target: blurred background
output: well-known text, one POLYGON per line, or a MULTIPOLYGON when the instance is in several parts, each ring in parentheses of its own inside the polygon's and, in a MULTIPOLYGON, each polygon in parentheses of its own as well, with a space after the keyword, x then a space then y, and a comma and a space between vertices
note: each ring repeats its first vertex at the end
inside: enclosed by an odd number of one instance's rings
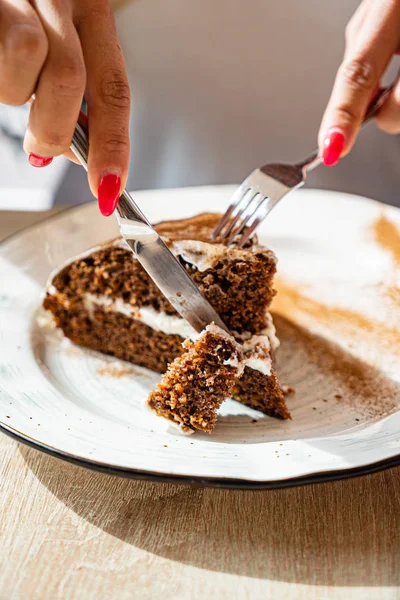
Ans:
MULTIPOLYGON (((303 158, 315 148, 319 124, 343 53, 345 26, 359 4, 358 0, 336 0, 335 4, 314 0, 201 0, 115 0, 113 4, 120 38, 132 86, 132 115, 131 124, 132 158, 128 187, 132 190, 239 182, 254 168, 273 161, 295 161, 303 158)), ((61 208, 92 201, 84 170, 61 157, 44 169, 31 168, 21 146, 30 108, 0 105, 0 234, 2 238, 12 231, 61 208)), ((359 194, 395 205, 400 205, 399 186, 400 142, 398 136, 383 135, 373 123, 365 129, 351 155, 334 168, 320 168, 310 175, 307 185, 359 194)), ((386 78, 392 81, 397 67, 393 64, 386 78)))

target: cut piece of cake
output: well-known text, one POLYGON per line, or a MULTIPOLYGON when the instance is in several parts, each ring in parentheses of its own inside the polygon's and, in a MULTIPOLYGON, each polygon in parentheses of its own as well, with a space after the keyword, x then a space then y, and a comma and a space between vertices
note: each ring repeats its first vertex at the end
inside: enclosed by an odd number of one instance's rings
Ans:
MULTIPOLYGON (((252 374, 270 374, 271 370, 270 344, 267 336, 255 336, 241 344, 223 330, 211 323, 194 341, 187 340, 183 343, 184 353, 176 358, 169 366, 160 383, 148 398, 148 404, 159 416, 164 417, 179 427, 186 433, 197 430, 209 433, 214 429, 217 418, 217 411, 224 400, 232 395, 246 369, 248 379, 251 385, 252 374)), ((256 386, 261 382, 256 376, 256 383, 252 386, 256 393, 260 394, 260 389, 256 386)), ((236 391, 238 397, 240 400, 240 392, 236 391)))
MULTIPOLYGON (((196 334, 189 324, 180 317, 154 284, 122 239, 117 239, 89 251, 71 260, 51 276, 43 304, 44 308, 52 313, 56 326, 62 329, 65 335, 75 343, 163 373, 169 364, 185 351, 182 344, 186 338, 195 338, 196 334)), ((196 284, 224 321, 238 342, 243 343, 251 341, 254 336, 266 335, 270 343, 272 359, 278 343, 268 308, 275 293, 272 284, 276 268, 276 259, 271 251, 259 245, 255 237, 244 249, 228 247, 221 243, 211 241, 211 233, 219 217, 217 214, 203 214, 190 219, 160 223, 155 227, 196 284)), ((271 361, 270 368, 261 370, 247 365, 240 380, 236 379, 232 392, 234 398, 269 415, 286 419, 290 416, 271 361)))
POLYGON ((212 323, 202 333, 195 341, 186 340, 183 344, 184 353, 177 357, 169 366, 160 383, 148 398, 148 404, 158 415, 166 418, 178 426, 186 433, 197 429, 209 433, 213 430, 217 419, 217 410, 225 399, 230 396, 236 379, 243 372, 241 347, 234 338, 212 323))

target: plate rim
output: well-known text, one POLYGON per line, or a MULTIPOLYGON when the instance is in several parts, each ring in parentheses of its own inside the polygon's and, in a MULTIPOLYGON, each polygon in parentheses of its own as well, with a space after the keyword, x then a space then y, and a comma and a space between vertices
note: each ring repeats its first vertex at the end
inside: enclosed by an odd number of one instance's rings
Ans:
MULTIPOLYGON (((276 489, 323 483, 368 475, 400 465, 400 453, 382 460, 351 468, 322 471, 318 471, 305 475, 278 480, 255 480, 218 477, 207 477, 162 473, 154 471, 137 469, 104 463, 78 456, 46 444, 5 425, 0 422, 0 432, 14 440, 40 452, 54 457, 71 464, 109 475, 138 480, 221 489, 258 490, 276 489)), ((32 224, 22 228, 4 238, 0 243, 0 249, 15 238, 45 223, 62 217, 71 212, 78 211, 96 201, 77 204, 71 207, 67 207, 32 224)), ((333 190, 321 190, 361 199, 370 202, 380 202, 370 198, 333 190)), ((217 187, 228 187, 225 185, 217 187)))
POLYGON ((169 474, 112 465, 77 456, 38 441, 0 423, 0 431, 16 441, 43 453, 75 465, 108 475, 122 477, 128 479, 149 481, 209 488, 246 490, 251 491, 286 488, 301 486, 353 478, 367 475, 400 465, 400 453, 389 458, 362 466, 336 470, 315 472, 307 475, 279 480, 268 480, 258 481, 242 479, 169 474))

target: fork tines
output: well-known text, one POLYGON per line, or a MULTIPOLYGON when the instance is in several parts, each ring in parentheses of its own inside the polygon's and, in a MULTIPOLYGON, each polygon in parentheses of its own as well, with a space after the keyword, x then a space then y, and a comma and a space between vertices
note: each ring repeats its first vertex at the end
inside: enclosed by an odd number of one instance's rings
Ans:
POLYGON ((213 239, 221 238, 223 240, 227 240, 227 244, 230 245, 235 241, 239 247, 243 247, 252 235, 261 220, 262 220, 260 210, 267 198, 257 190, 250 186, 244 181, 234 194, 231 202, 227 210, 215 227, 212 236, 213 239), (235 240, 239 236, 241 236, 239 240, 235 240))

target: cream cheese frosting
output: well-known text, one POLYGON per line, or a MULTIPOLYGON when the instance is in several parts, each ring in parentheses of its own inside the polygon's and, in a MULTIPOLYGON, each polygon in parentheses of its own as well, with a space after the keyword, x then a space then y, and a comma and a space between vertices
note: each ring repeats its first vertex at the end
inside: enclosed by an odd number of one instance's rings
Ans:
POLYGON ((190 240, 172 241, 170 248, 172 252, 175 256, 181 256, 183 260, 196 267, 198 271, 203 272, 215 266, 226 255, 227 247, 221 244, 212 244, 200 241, 190 240))
POLYGON ((237 342, 234 337, 212 323, 206 327, 202 335, 209 332, 216 336, 222 337, 229 340, 233 343, 236 350, 228 360, 224 364, 229 365, 237 369, 237 376, 240 377, 246 367, 259 371, 266 375, 271 375, 272 361, 270 353, 270 343, 267 335, 254 335, 242 344, 237 342))
POLYGON ((168 335, 178 335, 184 338, 196 339, 197 333, 193 327, 185 320, 175 315, 169 315, 163 312, 157 311, 151 307, 136 307, 119 299, 115 299, 109 296, 86 293, 84 296, 84 302, 86 310, 92 315, 97 305, 108 311, 117 312, 141 322, 156 330, 168 335))

